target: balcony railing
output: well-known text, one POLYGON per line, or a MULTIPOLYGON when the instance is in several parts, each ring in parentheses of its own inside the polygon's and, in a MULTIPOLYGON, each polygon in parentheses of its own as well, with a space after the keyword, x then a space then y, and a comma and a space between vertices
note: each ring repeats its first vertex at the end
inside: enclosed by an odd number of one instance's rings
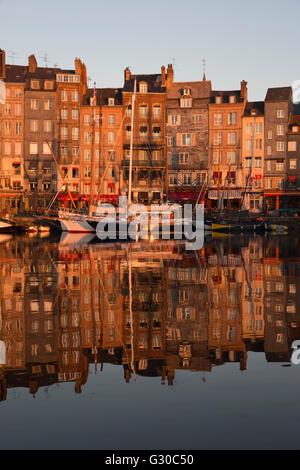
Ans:
MULTIPOLYGON (((164 160, 133 160, 132 164, 134 168, 135 167, 163 167, 163 169, 166 165, 166 161, 164 160)), ((121 163, 123 167, 129 167, 130 163, 130 160, 128 159, 123 159, 121 163)))

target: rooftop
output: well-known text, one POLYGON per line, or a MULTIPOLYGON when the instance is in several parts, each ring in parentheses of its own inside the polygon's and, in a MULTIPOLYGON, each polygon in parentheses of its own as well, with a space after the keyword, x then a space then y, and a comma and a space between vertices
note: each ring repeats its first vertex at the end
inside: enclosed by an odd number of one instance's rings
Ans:
POLYGON ((280 87, 278 88, 269 88, 266 95, 265 102, 290 101, 288 100, 291 99, 292 95, 292 87, 280 87))

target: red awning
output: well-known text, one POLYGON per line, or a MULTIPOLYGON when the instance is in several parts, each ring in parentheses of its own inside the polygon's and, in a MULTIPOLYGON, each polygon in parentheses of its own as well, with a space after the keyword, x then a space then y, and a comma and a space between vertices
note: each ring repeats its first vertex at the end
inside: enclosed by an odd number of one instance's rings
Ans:
MULTIPOLYGON (((69 194, 67 193, 59 193, 58 198, 56 198, 60 201, 71 200, 69 194)), ((77 193, 71 193, 72 197, 74 201, 78 201, 79 197, 79 194, 77 193)))

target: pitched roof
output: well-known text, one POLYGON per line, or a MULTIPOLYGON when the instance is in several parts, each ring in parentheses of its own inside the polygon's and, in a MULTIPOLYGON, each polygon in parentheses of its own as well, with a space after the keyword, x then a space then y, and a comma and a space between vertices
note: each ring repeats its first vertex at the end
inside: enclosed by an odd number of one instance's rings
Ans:
POLYGON ((269 88, 266 95, 265 102, 290 101, 289 100, 292 95, 292 87, 280 87, 276 88, 269 88))
POLYGON ((222 98, 222 103, 229 103, 230 96, 236 96, 237 99, 236 102, 243 102, 243 100, 241 97, 241 90, 231 90, 219 91, 213 90, 211 93, 211 103, 215 103, 215 99, 217 96, 221 96, 222 98))
POLYGON ((254 116, 264 116, 264 102, 262 101, 258 101, 256 102, 247 102, 245 109, 244 115, 245 117, 254 116))
POLYGON ((134 82, 136 79, 137 85, 137 92, 139 83, 144 82, 148 83, 148 92, 153 93, 164 93, 165 91, 165 87, 162 87, 161 82, 161 74, 149 74, 145 75, 131 75, 130 79, 124 82, 123 92, 133 92, 134 90, 134 82))
MULTIPOLYGON (((122 89, 120 88, 96 88, 97 105, 101 104, 102 105, 108 105, 108 98, 114 98, 115 100, 115 105, 121 105, 122 103, 122 89)), ((89 88, 83 97, 82 105, 90 105, 90 98, 94 96, 94 90, 93 88, 89 88)))
POLYGON ((4 81, 8 83, 24 83, 28 79, 34 78, 39 79, 55 79, 57 74, 62 73, 71 74, 75 74, 75 70, 66 70, 58 68, 54 68, 38 67, 35 72, 28 72, 28 66, 12 65, 6 64, 6 77, 4 81))
POLYGON ((6 76, 4 80, 5 82, 10 83, 24 83, 27 71, 27 66, 13 65, 6 65, 5 69, 6 71, 6 76))
POLYGON ((197 81, 195 82, 173 82, 167 89, 167 99, 177 99, 181 97, 185 88, 189 88, 191 91, 191 97, 194 99, 199 99, 210 98, 211 90, 211 81, 197 81))

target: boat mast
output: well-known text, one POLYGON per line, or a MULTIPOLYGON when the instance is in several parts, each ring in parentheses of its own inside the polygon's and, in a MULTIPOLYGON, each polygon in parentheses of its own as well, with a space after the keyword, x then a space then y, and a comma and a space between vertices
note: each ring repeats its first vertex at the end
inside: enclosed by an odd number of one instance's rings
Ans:
POLYGON ((136 80, 135 78, 134 85, 134 91, 132 97, 132 103, 131 108, 132 106, 131 113, 131 128, 130 149, 130 156, 129 175, 128 196, 128 200, 127 204, 128 208, 131 205, 132 201, 132 176, 133 156, 133 149, 134 119, 134 112, 136 92, 136 80))
POLYGON ((93 112, 92 133, 92 149, 91 180, 91 185, 90 198, 89 211, 90 215, 91 215, 94 202, 94 194, 95 174, 95 160, 94 156, 95 146, 95 132, 96 112, 96 82, 94 82, 94 87, 93 106, 94 110, 93 112))

